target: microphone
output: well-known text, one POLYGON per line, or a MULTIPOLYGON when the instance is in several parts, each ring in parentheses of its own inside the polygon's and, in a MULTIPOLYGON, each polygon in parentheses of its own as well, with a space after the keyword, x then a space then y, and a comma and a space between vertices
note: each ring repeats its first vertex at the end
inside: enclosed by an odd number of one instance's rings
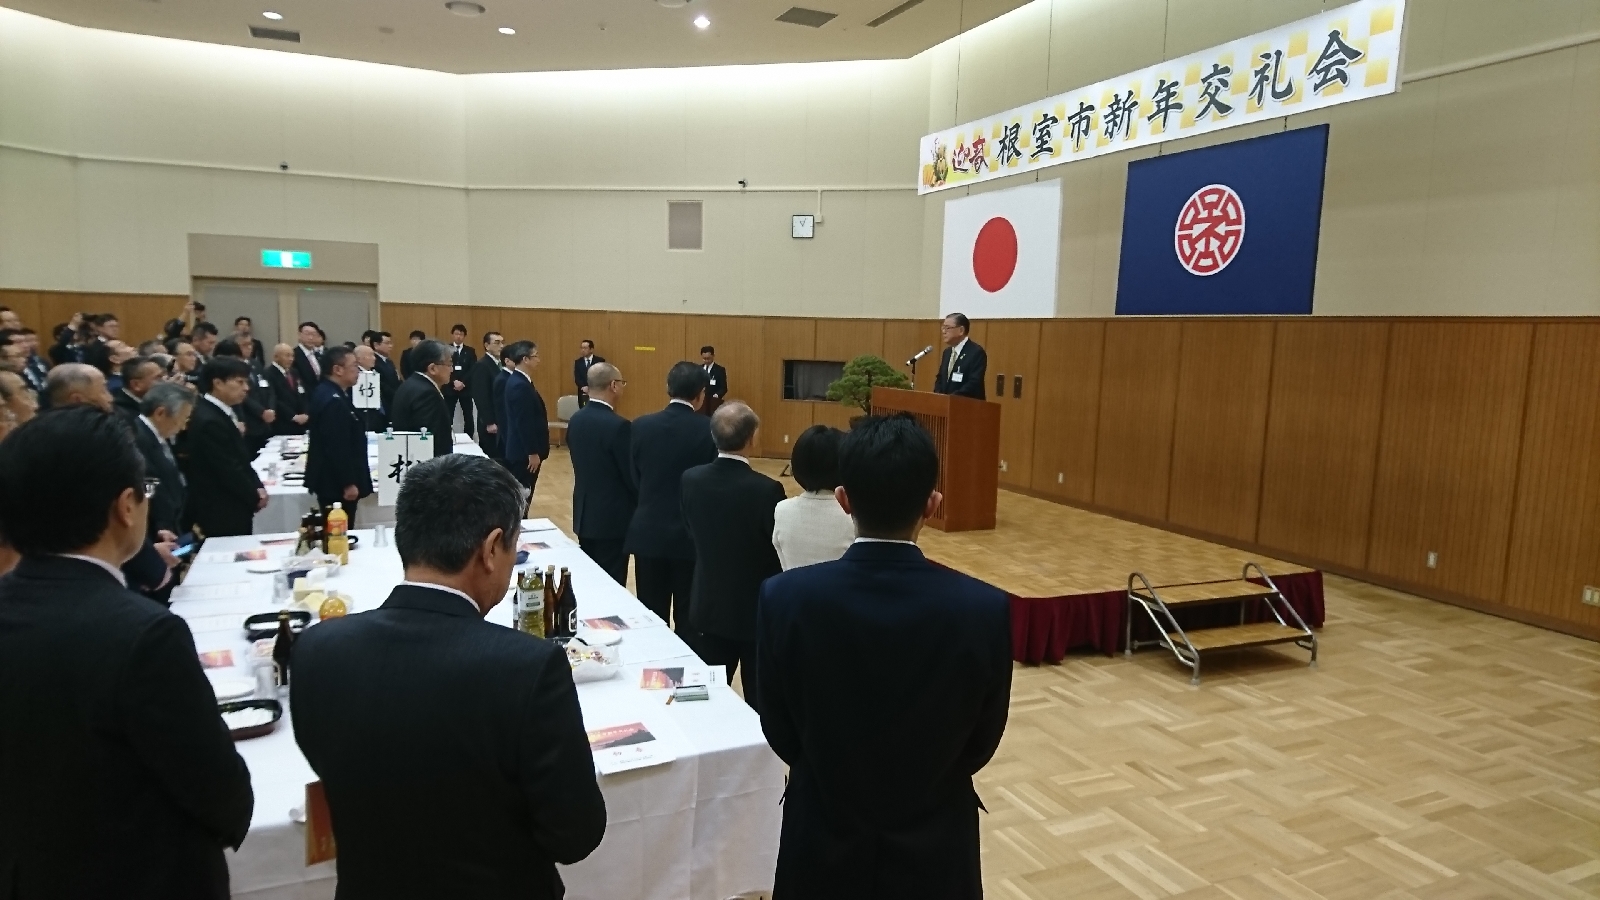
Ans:
POLYGON ((932 345, 929 345, 922 350, 914 355, 911 359, 906 362, 908 366, 913 364, 925 356, 930 354, 934 349, 932 345))

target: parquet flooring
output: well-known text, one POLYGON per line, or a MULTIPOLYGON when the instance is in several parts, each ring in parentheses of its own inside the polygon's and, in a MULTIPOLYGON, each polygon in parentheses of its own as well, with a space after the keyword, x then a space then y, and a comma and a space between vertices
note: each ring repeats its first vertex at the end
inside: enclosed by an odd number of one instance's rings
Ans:
MULTIPOLYGON (((1320 669, 1306 669, 1302 654, 1257 649, 1208 661, 1205 684, 1193 689, 1174 662, 1149 651, 1132 657, 1072 656, 1058 666, 1016 667, 1009 726, 995 759, 976 777, 985 806, 982 851, 986 897, 1010 900, 1171 897, 1199 900, 1395 900, 1600 897, 1600 648, 1598 644, 1328 575, 1320 669)), ((923 532, 930 556, 1012 591, 1034 596, 1104 589, 1124 582, 1129 566, 1143 568, 1156 584, 1233 577, 1246 556, 1242 552, 1002 491, 996 531, 963 535, 923 532)), ((564 451, 557 451, 541 480, 533 511, 569 528, 571 477, 564 451)), ((776 477, 783 463, 758 459, 757 467, 776 477)))

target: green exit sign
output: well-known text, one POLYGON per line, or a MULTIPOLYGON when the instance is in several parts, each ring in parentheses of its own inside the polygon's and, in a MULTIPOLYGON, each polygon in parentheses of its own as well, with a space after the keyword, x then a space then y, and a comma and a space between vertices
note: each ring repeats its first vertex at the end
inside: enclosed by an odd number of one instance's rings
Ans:
POLYGON ((263 249, 261 253, 261 263, 263 267, 276 268, 308 269, 312 267, 312 256, 311 252, 271 250, 263 249))

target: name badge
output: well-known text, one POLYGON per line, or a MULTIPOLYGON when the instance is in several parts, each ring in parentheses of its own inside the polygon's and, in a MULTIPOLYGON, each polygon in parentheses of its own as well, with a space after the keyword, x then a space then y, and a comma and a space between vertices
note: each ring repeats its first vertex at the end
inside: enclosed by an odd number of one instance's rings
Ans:
POLYGON ((304 385, 296 384, 297 393, 304 394, 304 385))
POLYGON ((952 374, 950 380, 954 383, 959 383, 963 382, 963 372, 957 371, 952 374))
POLYGON ((259 387, 264 388, 268 388, 269 384, 267 380, 263 377, 258 379, 258 383, 259 387))
POLYGON ((716 386, 718 382, 715 378, 711 378, 709 384, 712 386, 716 386))
POLYGON ((457 371, 461 371, 463 368, 463 366, 458 364, 453 367, 457 371))

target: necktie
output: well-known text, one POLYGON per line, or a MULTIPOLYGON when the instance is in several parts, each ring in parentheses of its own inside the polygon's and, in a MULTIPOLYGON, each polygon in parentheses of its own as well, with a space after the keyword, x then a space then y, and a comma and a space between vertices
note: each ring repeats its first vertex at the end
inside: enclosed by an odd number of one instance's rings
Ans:
POLYGON ((946 377, 947 379, 953 374, 954 368, 958 354, 954 348, 950 352, 949 363, 947 367, 946 377))
POLYGON ((320 377, 320 362, 316 353, 308 353, 307 357, 313 370, 314 375, 320 377))

